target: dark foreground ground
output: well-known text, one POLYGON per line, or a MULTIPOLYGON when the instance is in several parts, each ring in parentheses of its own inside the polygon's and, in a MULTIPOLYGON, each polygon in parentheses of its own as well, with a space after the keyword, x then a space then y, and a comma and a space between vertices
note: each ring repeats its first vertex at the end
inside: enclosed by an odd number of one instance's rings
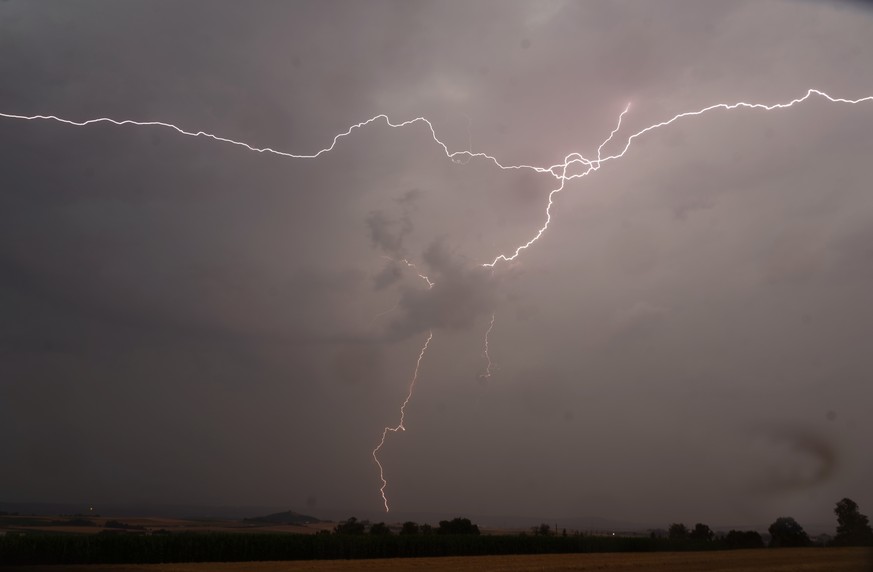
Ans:
MULTIPOLYGON (((385 559, 276 562, 203 563, 132 565, 64 565, 15 567, 23 572, 223 572, 290 572, 311 571, 318 572, 393 571, 412 570, 419 572, 448 570, 462 572, 481 570, 511 572, 535 571, 544 572, 587 572, 591 571, 628 572, 658 571, 663 572, 736 572, 745 571, 770 572, 873 572, 873 548, 796 548, 693 552, 569 554, 385 559)), ((0 566, 0 571, 9 570, 0 566)))

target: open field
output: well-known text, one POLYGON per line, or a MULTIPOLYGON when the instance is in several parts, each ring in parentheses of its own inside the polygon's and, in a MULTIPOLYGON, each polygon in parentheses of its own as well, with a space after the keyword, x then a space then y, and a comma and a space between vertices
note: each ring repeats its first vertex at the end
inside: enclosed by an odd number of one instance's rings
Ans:
POLYGON ((505 572, 537 571, 542 572, 635 571, 686 572, 870 572, 873 568, 873 550, 866 548, 797 548, 673 553, 615 553, 536 555, 425 558, 276 562, 202 563, 136 565, 34 566, 18 568, 30 572, 143 572, 299 572, 400 571, 404 570, 473 572, 483 570, 505 572))

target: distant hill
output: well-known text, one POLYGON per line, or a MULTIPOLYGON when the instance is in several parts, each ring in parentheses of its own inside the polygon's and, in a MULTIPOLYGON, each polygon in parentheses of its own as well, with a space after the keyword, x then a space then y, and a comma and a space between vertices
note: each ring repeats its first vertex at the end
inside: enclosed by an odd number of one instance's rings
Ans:
POLYGON ((280 512, 258 517, 244 519, 245 522, 251 522, 267 524, 309 524, 321 522, 320 520, 314 517, 297 513, 289 510, 289 511, 280 512))

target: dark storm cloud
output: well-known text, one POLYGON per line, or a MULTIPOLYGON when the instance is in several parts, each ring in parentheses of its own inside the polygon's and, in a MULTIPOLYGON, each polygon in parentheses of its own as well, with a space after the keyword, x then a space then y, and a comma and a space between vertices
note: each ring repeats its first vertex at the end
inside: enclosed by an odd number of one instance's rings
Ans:
POLYGON ((403 275, 403 269, 412 267, 407 259, 408 254, 404 244, 404 239, 413 232, 414 228, 410 212, 421 193, 415 188, 402 194, 395 202, 401 209, 401 213, 393 217, 381 210, 372 212, 368 215, 366 220, 373 246, 383 252, 387 261, 384 267, 373 279, 374 289, 382 290, 399 282, 403 275))
POLYGON ((399 262, 391 260, 387 262, 382 270, 377 273, 373 280, 373 285, 376 290, 382 290, 396 283, 402 279, 403 273, 403 268, 399 262))
POLYGON ((492 310, 494 305, 496 282, 488 270, 480 266, 472 266, 450 253, 443 241, 435 241, 423 254, 423 261, 427 268, 427 277, 435 285, 430 289, 406 287, 398 304, 403 316, 390 324, 391 335, 404 337, 432 329, 467 330, 481 318, 492 310))
MULTIPOLYGON (((410 428, 383 449, 392 502, 399 510, 554 516, 596 515, 634 521, 767 522, 780 514, 828 522, 833 501, 848 496, 869 507, 869 343, 873 331, 870 168, 871 106, 836 105, 813 99, 787 111, 720 112, 685 119, 636 139, 628 153, 556 194, 549 230, 516 260, 490 269, 480 265, 525 243, 541 226, 553 178, 528 171, 502 171, 484 160, 450 162, 422 123, 395 130, 378 121, 351 134, 315 161, 281 158, 153 127, 74 126, 0 119, 0 449, 12 471, 0 471, 1 500, 258 504, 376 512, 381 505, 371 452, 384 425, 395 420, 427 331, 434 332, 406 418, 410 428), (484 338, 495 316, 489 348, 494 374, 484 381, 484 338)), ((305 2, 244 5, 230 2, 11 2, 0 3, 0 112, 163 121, 293 153, 314 153, 351 125, 385 112, 396 122, 426 116, 450 150, 486 151, 506 163, 553 164, 574 150, 591 158, 629 101, 632 108, 606 152, 618 150, 631 132, 686 111, 721 102, 790 100, 813 87, 843 98, 870 95, 870 13, 846 2, 305 2)))
POLYGON ((800 489, 812 488, 825 483, 834 476, 839 467, 839 456, 835 445, 825 436, 807 427, 791 426, 771 427, 758 428, 757 433, 763 437, 768 447, 769 464, 763 474, 757 476, 751 483, 754 491, 761 493, 782 493, 800 489))
POLYGON ((398 220, 389 219, 386 214, 380 211, 376 211, 367 216, 367 224, 370 230, 371 239, 374 245, 388 254, 399 257, 404 255, 403 242, 404 236, 409 234, 413 229, 412 223, 407 215, 398 220))

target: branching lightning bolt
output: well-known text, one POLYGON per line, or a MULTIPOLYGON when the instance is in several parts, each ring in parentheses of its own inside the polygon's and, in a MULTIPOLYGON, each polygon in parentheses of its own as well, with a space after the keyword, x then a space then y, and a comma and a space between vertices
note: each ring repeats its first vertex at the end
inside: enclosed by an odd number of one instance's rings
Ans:
MULTIPOLYGON (((428 276, 418 272, 415 263, 410 262, 406 258, 398 260, 410 268, 416 270, 418 277, 425 281, 428 286, 428 289, 431 289, 436 284, 430 280, 428 276)), ((386 256, 386 258, 390 258, 386 256)))
POLYGON ((544 223, 534 236, 525 243, 516 248, 513 254, 509 256, 500 254, 490 263, 481 264, 484 267, 493 267, 500 261, 511 261, 517 258, 521 252, 529 247, 545 233, 551 221, 551 211, 554 201, 554 196, 563 190, 567 180, 574 178, 566 175, 569 166, 578 162, 585 164, 587 168, 577 176, 581 177, 600 168, 602 149, 620 129, 622 120, 629 110, 629 104, 620 115, 616 126, 605 140, 598 147, 598 158, 594 161, 588 160, 578 153, 572 153, 566 156, 563 164, 551 166, 548 170, 554 175, 554 170, 558 168, 561 172, 560 179, 560 185, 549 193, 546 211, 546 219, 544 223))
POLYGON ((407 396, 400 408, 400 419, 398 424, 393 427, 385 427, 379 443, 372 452, 373 458, 379 469, 379 473, 382 484, 380 490, 386 512, 390 511, 387 497, 385 493, 385 489, 388 483, 384 475, 384 469, 378 457, 378 453, 385 444, 388 432, 394 433, 406 430, 405 423, 405 409, 412 397, 419 374, 421 363, 426 351, 433 336, 431 331, 420 351, 416 364, 413 376, 410 383, 407 396))
POLYGON ((617 126, 599 146, 597 159, 590 160, 576 152, 566 155, 563 162, 546 167, 525 164, 505 165, 492 155, 482 152, 474 152, 470 150, 452 151, 438 137, 432 123, 423 116, 397 123, 392 122, 387 115, 381 114, 352 125, 344 131, 334 136, 330 145, 310 154, 296 154, 265 147, 257 147, 250 144, 203 131, 189 131, 170 123, 155 121, 116 120, 104 117, 81 121, 75 121, 52 115, 25 115, 0 113, 2 118, 28 120, 48 120, 81 127, 99 123, 110 123, 116 125, 153 126, 171 129, 183 135, 194 137, 204 137, 242 147, 255 152, 273 154, 294 159, 314 159, 333 150, 341 139, 350 135, 356 130, 382 120, 390 127, 399 128, 422 122, 428 127, 432 138, 443 151, 447 157, 457 163, 456 157, 480 158, 491 162, 503 170, 529 169, 539 173, 547 173, 560 180, 560 185, 549 193, 545 214, 545 222, 531 238, 516 248, 511 255, 499 254, 490 262, 481 265, 485 267, 493 267, 500 261, 508 262, 514 260, 544 234, 551 221, 551 211, 555 195, 563 190, 567 181, 584 177, 600 168, 602 163, 622 158, 637 138, 655 129, 669 125, 685 117, 698 116, 717 109, 730 110, 743 108, 769 111, 788 108, 805 101, 815 94, 833 103, 856 104, 873 100, 873 95, 856 99, 836 98, 816 89, 809 89, 804 95, 784 103, 768 104, 741 102, 731 104, 719 103, 693 111, 680 113, 667 120, 649 126, 631 135, 619 153, 602 157, 602 149, 620 129, 623 117, 630 110, 628 105, 620 115, 617 126), (569 168, 578 163, 587 167, 580 173, 567 174, 569 168))
POLYGON ((564 189, 566 181, 584 177, 600 168, 601 164, 623 157, 637 138, 655 129, 669 125, 682 118, 696 116, 718 109, 733 110, 738 108, 771 110, 788 108, 805 101, 813 95, 818 95, 833 103, 843 103, 856 104, 873 100, 873 95, 857 99, 835 98, 817 89, 809 89, 805 95, 787 102, 768 105, 764 104, 741 102, 731 104, 719 103, 698 110, 680 113, 667 120, 649 126, 631 135, 620 152, 614 155, 601 157, 602 150, 620 128, 622 117, 629 111, 629 106, 621 113, 617 126, 606 140, 602 142, 598 148, 598 156, 596 160, 588 160, 576 152, 566 156, 563 163, 554 165, 545 170, 560 179, 560 186, 549 193, 546 211, 546 219, 543 225, 531 239, 521 245, 510 255, 499 254, 489 263, 481 264, 485 267, 493 267, 500 261, 508 262, 517 258, 521 252, 529 247, 539 239, 547 229, 551 220, 551 209, 555 195, 564 189), (576 163, 581 163, 587 167, 584 171, 567 176, 568 167, 576 163), (557 169, 561 175, 554 174, 557 169))
POLYGON ((770 105, 741 102, 730 104, 720 103, 694 111, 680 113, 668 120, 649 126, 629 137, 621 153, 600 159, 599 151, 611 138, 607 138, 598 150, 598 160, 589 160, 577 153, 570 153, 562 163, 544 167, 525 164, 505 165, 492 155, 482 152, 473 152, 469 150, 450 151, 445 143, 438 138, 432 123, 424 117, 418 117, 398 123, 392 122, 386 114, 380 114, 352 125, 344 131, 334 136, 330 145, 310 154, 297 154, 266 147, 258 147, 244 142, 202 131, 189 131, 170 123, 155 121, 119 120, 103 117, 80 121, 71 120, 54 115, 28 115, 0 113, 2 118, 34 121, 41 120, 52 121, 74 126, 82 127, 100 123, 108 123, 119 126, 131 125, 142 127, 154 126, 173 130, 182 135, 194 137, 204 137, 220 142, 243 147, 249 151, 272 154, 289 158, 302 159, 313 159, 334 150, 339 141, 361 128, 382 120, 391 128, 400 128, 419 123, 425 123, 433 139, 449 159, 461 156, 484 159, 491 162, 501 169, 508 170, 528 169, 540 173, 549 173, 557 179, 575 179, 586 175, 590 171, 570 176, 555 174, 556 169, 564 173, 569 166, 575 163, 582 163, 596 170, 601 163, 620 158, 624 155, 636 138, 654 129, 668 125, 681 118, 699 115, 717 109, 731 110, 742 107, 747 108, 769 110, 787 108, 807 100, 813 95, 818 95, 833 103, 843 103, 856 104, 873 100, 873 95, 857 99, 835 98, 822 91, 810 88, 805 95, 785 103, 779 103, 770 105))
MULTIPOLYGON (((579 153, 572 153, 565 156, 563 162, 546 167, 525 164, 505 165, 492 155, 470 149, 452 152, 438 137, 431 122, 423 116, 397 123, 392 122, 387 115, 381 114, 352 125, 342 132, 334 136, 330 145, 310 154, 297 154, 264 147, 260 147, 203 131, 189 131, 173 124, 155 121, 118 120, 104 117, 82 121, 75 121, 52 115, 25 115, 0 113, 1 118, 32 121, 41 120, 57 122, 73 126, 83 127, 100 123, 108 123, 119 126, 157 127, 171 129, 182 135, 193 137, 202 137, 242 147, 249 151, 272 154, 293 159, 315 159, 333 150, 343 138, 368 125, 383 121, 390 128, 400 128, 420 123, 426 124, 433 140, 454 163, 465 165, 472 159, 482 159, 490 162, 502 170, 530 170, 543 174, 548 174, 559 180, 558 186, 549 193, 543 224, 531 238, 514 249, 511 254, 499 254, 491 261, 480 266, 494 268, 496 264, 514 260, 537 241, 549 227, 555 195, 565 189, 567 181, 584 177, 597 170, 605 163, 622 158, 628 151, 636 139, 653 130, 667 126, 683 118, 697 116, 714 110, 757 109, 768 111, 789 108, 817 95, 832 103, 856 104, 873 101, 873 95, 855 99, 836 98, 816 89, 809 89, 804 96, 786 102, 768 105, 757 103, 739 102, 730 104, 720 103, 692 111, 680 113, 667 120, 649 126, 629 136, 619 152, 603 157, 603 150, 621 128, 622 120, 629 110, 629 106, 620 114, 615 128, 605 140, 598 146, 596 159, 587 159, 579 153), (569 172, 577 163, 582 166, 581 172, 569 172)), ((388 432, 397 432, 405 429, 405 408, 411 398, 418 375, 421 361, 432 337, 432 331, 420 352, 407 397, 400 409, 400 423, 395 427, 385 427, 380 444, 373 450, 373 457, 379 468, 382 485, 380 490, 387 512, 388 503, 385 491, 387 484, 382 466, 377 455, 385 443, 388 432)), ((494 320, 493 316, 485 338, 485 356, 488 361, 486 376, 490 375, 491 363, 488 351, 488 339, 494 320)), ((418 274, 431 288, 435 285, 426 275, 418 274)), ((407 266, 414 268, 414 264, 403 260, 407 266)), ((468 144, 470 138, 468 121, 468 144)))

